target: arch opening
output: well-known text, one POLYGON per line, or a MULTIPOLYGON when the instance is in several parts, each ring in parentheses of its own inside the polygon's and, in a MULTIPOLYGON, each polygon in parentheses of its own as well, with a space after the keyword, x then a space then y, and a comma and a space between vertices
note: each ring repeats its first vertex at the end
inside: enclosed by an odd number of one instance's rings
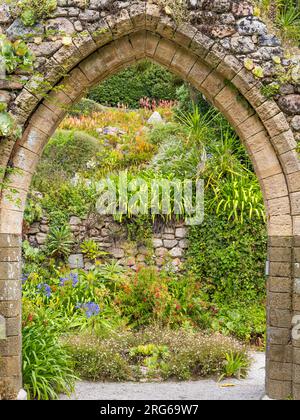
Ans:
POLYGON ((293 284, 297 277, 298 261, 298 231, 300 227, 297 207, 299 176, 299 163, 296 155, 294 138, 284 115, 274 101, 266 99, 260 92, 260 82, 249 76, 239 61, 217 49, 195 43, 195 32, 173 34, 171 38, 152 29, 137 19, 135 28, 128 28, 128 20, 123 26, 119 24, 113 40, 109 39, 101 46, 96 45, 88 37, 62 58, 67 64, 65 77, 52 76, 59 79, 45 99, 29 84, 15 100, 14 114, 24 125, 23 137, 14 144, 8 143, 2 161, 18 171, 7 172, 7 186, 2 193, 0 205, 0 244, 1 266, 1 288, 4 297, 1 311, 7 319, 8 338, 0 344, 1 353, 5 359, 5 374, 14 389, 21 388, 21 374, 19 360, 21 351, 20 320, 20 245, 25 204, 32 177, 45 146, 66 113, 66 109, 84 95, 87 89, 135 62, 146 58, 158 63, 190 83, 208 99, 224 116, 231 124, 247 149, 263 192, 268 221, 269 248, 268 253, 268 301, 267 394, 274 398, 284 398, 291 395, 299 399, 298 356, 299 342, 291 340, 293 317, 299 309, 299 296, 295 292, 293 284), (9 197, 11 188, 15 189, 18 202, 12 202, 9 197), (15 363, 13 374, 9 374, 12 363, 15 363), (30 97, 29 106, 23 101, 30 97))

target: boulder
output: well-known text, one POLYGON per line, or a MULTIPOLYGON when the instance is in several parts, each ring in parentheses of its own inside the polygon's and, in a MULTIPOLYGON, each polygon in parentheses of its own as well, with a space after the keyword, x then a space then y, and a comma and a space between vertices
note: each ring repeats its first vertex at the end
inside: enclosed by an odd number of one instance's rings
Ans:
POLYGON ((73 254, 69 256, 68 263, 70 267, 70 269, 83 269, 84 267, 84 259, 82 254, 73 254))
POLYGON ((79 217, 73 216, 70 219, 70 225, 73 226, 77 226, 81 224, 81 219, 79 217))
POLYGON ((161 239, 157 238, 153 238, 153 247, 155 248, 159 248, 163 246, 163 241, 161 239))
POLYGON ((155 111, 148 120, 147 123, 150 125, 155 126, 153 125, 163 124, 164 122, 164 121, 161 116, 159 112, 155 111))
POLYGON ((125 254, 124 250, 120 248, 111 248, 110 247, 109 252, 113 257, 117 259, 124 258, 125 254))

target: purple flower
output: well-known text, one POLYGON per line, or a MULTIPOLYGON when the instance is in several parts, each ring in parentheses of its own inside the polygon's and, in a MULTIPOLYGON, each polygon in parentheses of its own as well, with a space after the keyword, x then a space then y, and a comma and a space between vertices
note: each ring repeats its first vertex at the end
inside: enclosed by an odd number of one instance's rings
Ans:
POLYGON ((71 273, 70 275, 70 279, 71 277, 73 287, 76 287, 77 283, 78 285, 79 280, 78 273, 71 273))
POLYGON ((79 304, 75 307, 78 309, 80 308, 84 309, 86 314, 87 318, 90 318, 99 314, 100 312, 100 306, 93 302, 88 302, 90 303, 83 304, 79 304))
POLYGON ((28 280, 29 276, 28 274, 23 274, 22 279, 22 284, 26 284, 24 283, 28 280))
POLYGON ((72 287, 76 287, 79 281, 79 278, 77 273, 70 273, 70 277, 60 278, 60 286, 63 287, 64 287, 66 283, 68 283, 72 284, 72 287))
POLYGON ((60 285, 61 287, 65 286, 65 283, 70 280, 68 279, 70 278, 60 278, 60 285))
POLYGON ((52 297, 51 296, 51 288, 48 284, 44 283, 40 283, 37 287, 40 292, 45 294, 44 295, 48 298, 52 297))

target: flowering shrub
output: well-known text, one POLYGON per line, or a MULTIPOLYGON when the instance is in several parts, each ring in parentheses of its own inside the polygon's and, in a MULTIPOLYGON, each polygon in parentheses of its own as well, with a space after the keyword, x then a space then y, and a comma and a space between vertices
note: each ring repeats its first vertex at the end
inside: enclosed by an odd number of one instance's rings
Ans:
POLYGON ((172 379, 183 380, 194 379, 211 375, 220 375, 229 373, 234 376, 239 374, 241 364, 236 364, 235 370, 228 368, 227 355, 233 355, 248 364, 248 357, 245 348, 233 339, 224 337, 218 334, 212 336, 185 330, 175 331, 167 328, 163 329, 153 327, 137 332, 124 332, 112 335, 110 338, 100 339, 90 335, 71 336, 65 340, 66 347, 71 354, 75 363, 75 370, 84 379, 96 381, 102 381, 111 380, 116 381, 149 379, 164 380, 172 379))

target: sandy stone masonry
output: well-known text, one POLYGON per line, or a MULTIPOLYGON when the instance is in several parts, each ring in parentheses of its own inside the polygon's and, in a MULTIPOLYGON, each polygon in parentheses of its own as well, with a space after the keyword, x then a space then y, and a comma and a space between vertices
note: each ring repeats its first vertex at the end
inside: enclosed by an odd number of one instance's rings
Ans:
POLYGON ((300 400, 300 340, 293 340, 292 323, 293 317, 300 314, 300 163, 296 149, 300 134, 300 74, 296 59, 286 59, 279 40, 268 32, 266 25, 253 14, 253 7, 249 1, 222 0, 188 0, 184 14, 186 19, 180 22, 167 14, 168 10, 157 5, 155 1, 58 0, 58 7, 52 17, 28 29, 13 15, 12 6, 0 4, 0 29, 10 40, 25 39, 36 56, 34 73, 19 73, 0 81, 0 101, 7 103, 9 110, 23 130, 20 140, 0 138, 0 165, 4 172, 4 182, 0 202, 0 315, 5 318, 6 339, 0 339, 0 376, 7 386, 18 392, 21 386, 20 269, 20 242, 25 201, 32 177, 44 147, 70 105, 80 99, 89 87, 141 59, 148 58, 164 66, 188 81, 205 95, 224 115, 233 126, 247 149, 262 188, 268 219, 269 246, 267 291, 268 329, 266 388, 269 397, 281 399, 289 397, 300 400), (278 60, 287 73, 293 66, 291 82, 282 85, 278 94, 271 100, 262 95, 262 87, 273 80, 278 60), (21 205, 8 199, 8 185, 16 189, 21 205), (255 78, 249 62, 263 74, 263 78, 255 78), (11 172, 5 168, 19 169, 11 172), (41 91, 41 80, 45 91, 41 91))

